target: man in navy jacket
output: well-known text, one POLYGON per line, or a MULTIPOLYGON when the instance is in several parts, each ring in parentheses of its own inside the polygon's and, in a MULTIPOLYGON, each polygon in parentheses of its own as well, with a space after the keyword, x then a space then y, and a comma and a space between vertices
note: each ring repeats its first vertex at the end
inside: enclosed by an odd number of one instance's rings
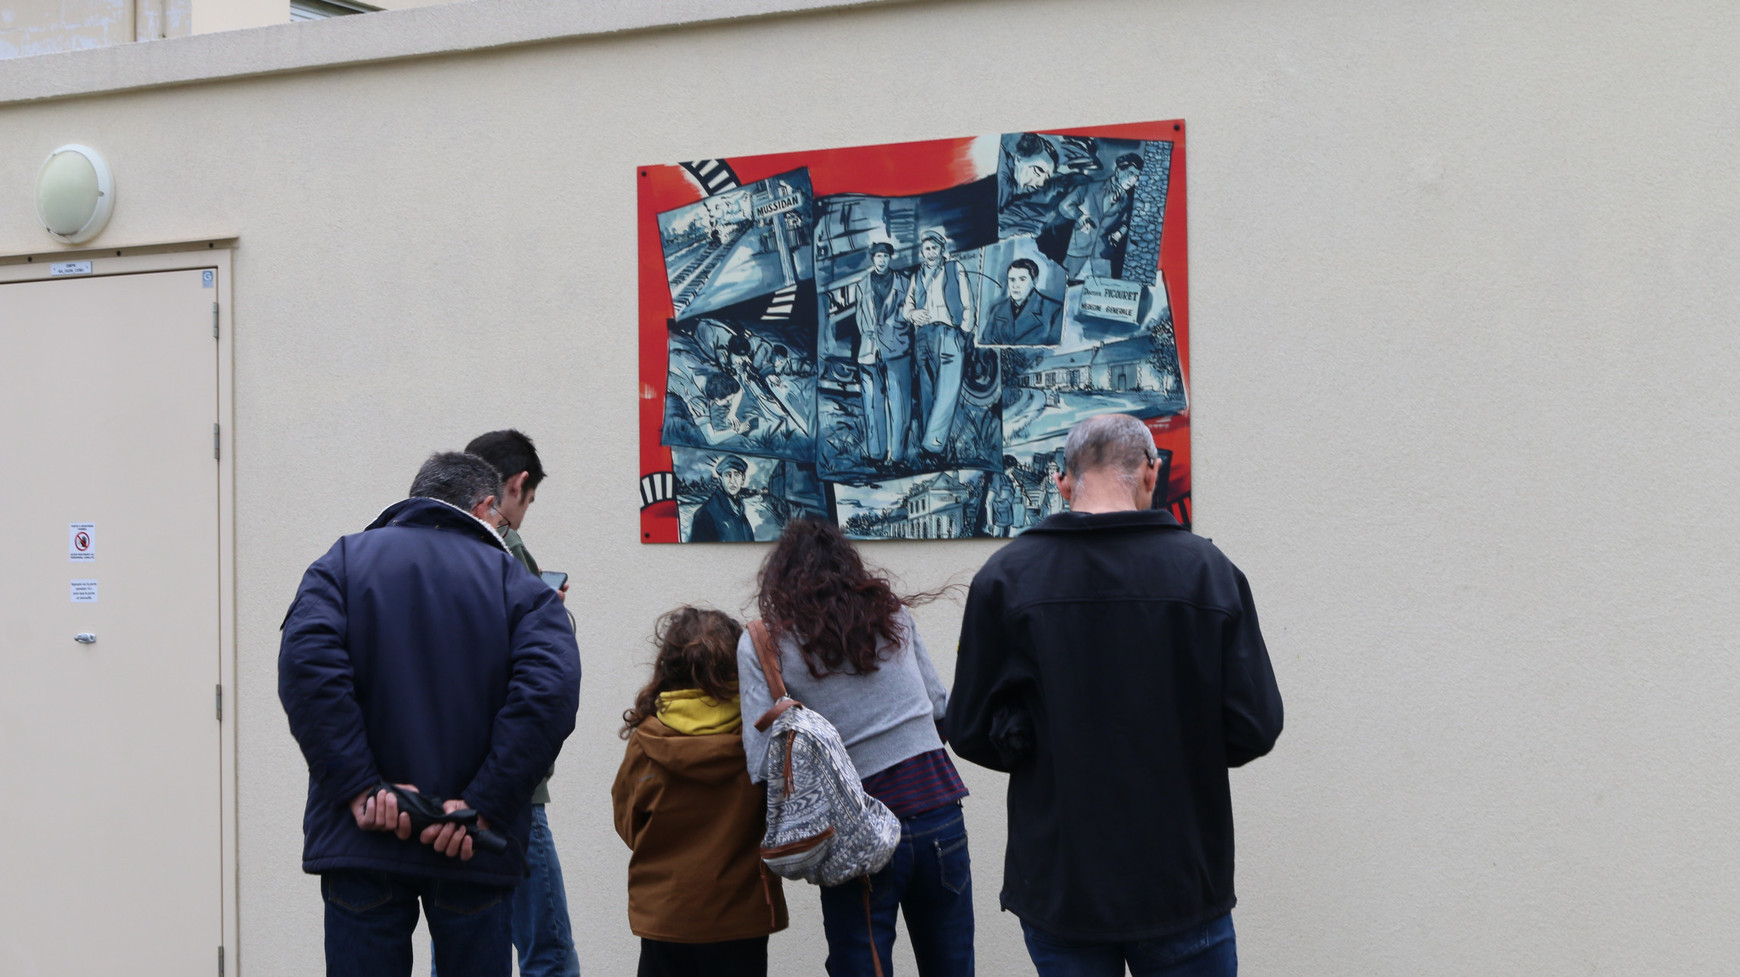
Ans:
POLYGON ((532 793, 574 726, 580 671, 575 635, 555 592, 525 570, 483 518, 493 515, 502 479, 490 463, 469 454, 435 454, 419 471, 408 498, 389 507, 363 532, 342 538, 308 569, 283 625, 279 667, 279 696, 309 767, 303 868, 322 877, 328 975, 409 974, 419 897, 427 916, 442 973, 507 976, 511 968, 508 893, 522 879, 532 793), (391 793, 376 789, 385 781, 479 812, 481 824, 507 837, 508 848, 498 855, 475 850, 470 836, 452 826, 429 827, 416 839, 391 793))
POLYGON ((951 747, 964 759, 1010 773, 1002 907, 1019 917, 1039 976, 1135 973, 1221 975, 1237 973, 1233 927, 1233 828, 1227 771, 1270 751, 1282 727, 1282 704, 1245 576, 1211 543, 1184 530, 1164 510, 1148 510, 1160 467, 1151 434, 1129 415, 1101 415, 1072 429, 1058 486, 1071 509, 1048 517, 993 555, 973 580, 963 620, 956 674, 945 721, 951 747))

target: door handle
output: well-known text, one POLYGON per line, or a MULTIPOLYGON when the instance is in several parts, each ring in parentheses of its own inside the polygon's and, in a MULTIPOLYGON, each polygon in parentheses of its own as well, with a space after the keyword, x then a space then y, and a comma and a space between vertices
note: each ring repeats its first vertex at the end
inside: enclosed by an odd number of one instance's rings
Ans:
POLYGON ((85 632, 75 634, 74 641, 83 644, 94 644, 98 637, 93 633, 85 632))

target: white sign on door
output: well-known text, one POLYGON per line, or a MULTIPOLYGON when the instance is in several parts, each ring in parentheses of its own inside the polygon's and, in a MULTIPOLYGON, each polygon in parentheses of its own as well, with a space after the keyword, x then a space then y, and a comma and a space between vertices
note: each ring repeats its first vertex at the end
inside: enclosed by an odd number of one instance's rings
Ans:
POLYGON ((94 539, 94 523, 71 523, 69 527, 69 562, 86 562, 95 560, 94 539))
POLYGON ((70 586, 70 596, 71 602, 80 603, 93 603, 98 602, 98 580, 72 580, 70 586))

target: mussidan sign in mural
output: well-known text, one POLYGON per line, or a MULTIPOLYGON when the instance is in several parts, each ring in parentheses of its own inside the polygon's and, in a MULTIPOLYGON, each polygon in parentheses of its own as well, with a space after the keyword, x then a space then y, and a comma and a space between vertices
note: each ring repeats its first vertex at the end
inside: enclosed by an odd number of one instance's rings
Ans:
POLYGON ((1166 464, 1158 501, 1189 525, 1190 506, 1183 123, 1170 121, 697 161, 639 168, 641 469, 643 542, 768 541, 793 517, 827 517, 859 539, 938 539, 1013 535, 1063 507, 1053 480, 1070 427, 1081 418, 1115 410, 1145 419, 1166 464))

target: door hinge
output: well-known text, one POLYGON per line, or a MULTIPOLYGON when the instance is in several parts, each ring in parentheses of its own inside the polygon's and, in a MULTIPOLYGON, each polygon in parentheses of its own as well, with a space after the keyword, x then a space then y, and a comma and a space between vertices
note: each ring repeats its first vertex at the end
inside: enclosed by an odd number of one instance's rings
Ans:
POLYGON ((221 721, 223 717, 223 710, 222 687, 219 683, 215 689, 215 708, 217 720, 221 721))
POLYGON ((212 335, 215 340, 219 335, 219 303, 215 300, 212 304, 212 335))
POLYGON ((221 432, 221 428, 218 423, 214 423, 213 428, 213 440, 214 460, 221 460, 220 442, 221 432))
POLYGON ((223 977, 224 973, 224 947, 220 945, 217 949, 218 951, 218 977, 223 977))

